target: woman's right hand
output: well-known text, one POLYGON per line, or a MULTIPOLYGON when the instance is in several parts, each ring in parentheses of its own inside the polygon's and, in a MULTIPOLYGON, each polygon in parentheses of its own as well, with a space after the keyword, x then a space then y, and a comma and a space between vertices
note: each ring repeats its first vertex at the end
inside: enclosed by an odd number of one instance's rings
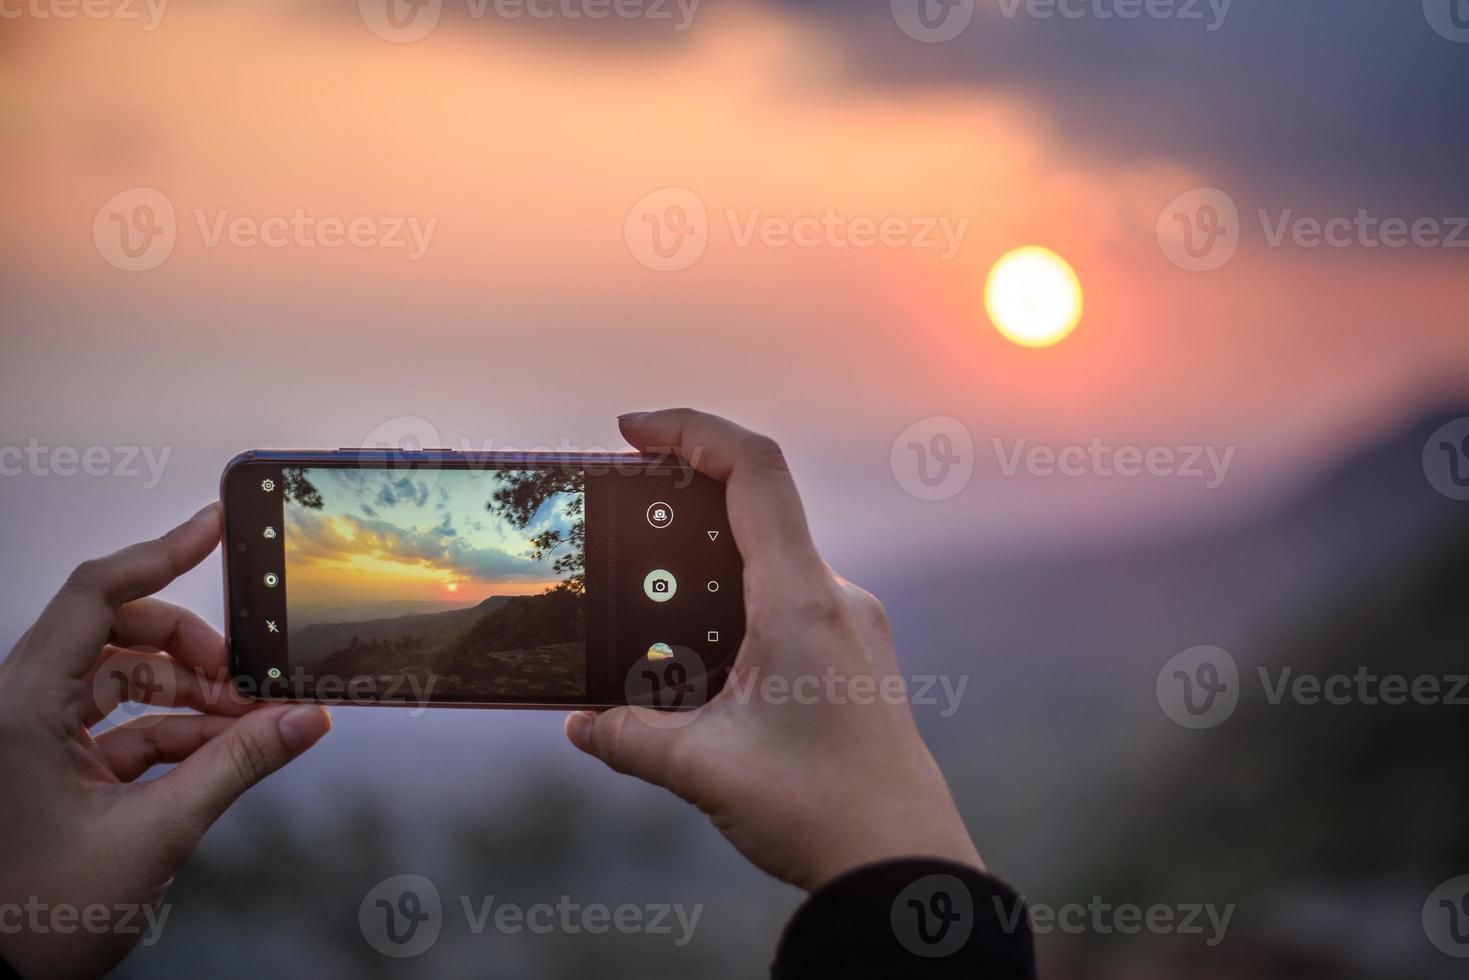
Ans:
POLYGON ((699 807, 743 855, 772 875, 810 891, 858 866, 893 858, 927 856, 983 867, 950 793, 916 727, 902 684, 886 614, 875 597, 832 573, 814 547, 795 484, 777 443, 719 418, 685 408, 622 416, 622 432, 637 449, 673 450, 700 471, 725 483, 731 529, 744 561, 746 634, 725 688, 696 711, 678 717, 638 706, 571 714, 566 723, 571 742, 616 770, 664 787, 699 807))

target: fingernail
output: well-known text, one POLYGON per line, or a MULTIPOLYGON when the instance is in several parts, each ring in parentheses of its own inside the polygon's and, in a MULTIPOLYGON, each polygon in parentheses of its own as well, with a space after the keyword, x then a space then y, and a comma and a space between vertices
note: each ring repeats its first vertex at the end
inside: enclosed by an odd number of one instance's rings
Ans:
POLYGON ((594 716, 589 712, 575 712, 568 716, 566 727, 568 738, 579 749, 584 752, 591 753, 591 746, 592 732, 594 725, 594 716))
POLYGON ((642 417, 650 413, 644 411, 640 411, 636 412, 626 413, 618 416, 618 422, 626 422, 633 421, 642 417))
POLYGON ((278 721, 278 729, 283 742, 288 751, 293 755, 303 752, 329 731, 332 725, 330 716, 323 708, 315 706, 296 706, 285 712, 278 721))

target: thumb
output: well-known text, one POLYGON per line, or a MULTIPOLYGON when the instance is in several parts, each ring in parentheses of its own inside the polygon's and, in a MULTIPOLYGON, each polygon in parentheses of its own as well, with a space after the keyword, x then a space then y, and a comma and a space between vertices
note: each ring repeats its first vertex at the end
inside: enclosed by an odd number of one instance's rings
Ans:
POLYGON ((193 822, 201 834, 248 789, 307 750, 331 728, 331 717, 321 706, 299 705, 265 708, 247 713, 197 750, 172 771, 156 781, 155 785, 167 795, 169 808, 193 822))
POLYGON ((567 717, 565 726, 568 739, 580 750, 597 758, 614 770, 672 790, 681 795, 680 776, 675 763, 677 748, 684 734, 683 729, 698 711, 674 714, 637 706, 623 706, 597 713, 586 711, 572 713, 567 717))

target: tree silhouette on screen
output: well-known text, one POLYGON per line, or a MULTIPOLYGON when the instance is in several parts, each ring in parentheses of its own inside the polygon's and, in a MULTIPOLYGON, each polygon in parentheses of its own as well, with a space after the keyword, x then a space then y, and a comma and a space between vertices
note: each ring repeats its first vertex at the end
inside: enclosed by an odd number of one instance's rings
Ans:
POLYGON ((533 560, 540 561, 564 549, 553 561, 554 572, 568 576, 549 591, 565 591, 577 595, 585 594, 585 513, 584 509, 585 477, 581 470, 544 470, 508 471, 501 474, 502 484, 486 507, 493 514, 521 530, 526 529, 544 504, 558 495, 570 495, 567 508, 571 526, 564 532, 550 528, 531 538, 533 560))
POLYGON ((321 509, 324 502, 319 491, 307 477, 304 468, 286 466, 283 470, 283 484, 282 493, 283 499, 309 509, 321 509))

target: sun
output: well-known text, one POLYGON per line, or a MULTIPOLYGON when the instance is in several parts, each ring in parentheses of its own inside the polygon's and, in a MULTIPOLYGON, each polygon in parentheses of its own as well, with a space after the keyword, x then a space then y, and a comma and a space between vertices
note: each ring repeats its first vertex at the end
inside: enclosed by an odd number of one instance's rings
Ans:
POLYGON ((445 589, 450 593, 454 593, 458 591, 458 584, 454 582, 450 582, 445 585, 445 589))
POLYGON ((1083 301, 1081 284, 1071 266, 1055 252, 1039 246, 1027 246, 1009 252, 996 262, 989 274, 985 288, 985 305, 990 318, 1000 333, 1016 343, 1031 347, 1046 347, 1059 342, 1073 331, 1082 316, 1083 301))

